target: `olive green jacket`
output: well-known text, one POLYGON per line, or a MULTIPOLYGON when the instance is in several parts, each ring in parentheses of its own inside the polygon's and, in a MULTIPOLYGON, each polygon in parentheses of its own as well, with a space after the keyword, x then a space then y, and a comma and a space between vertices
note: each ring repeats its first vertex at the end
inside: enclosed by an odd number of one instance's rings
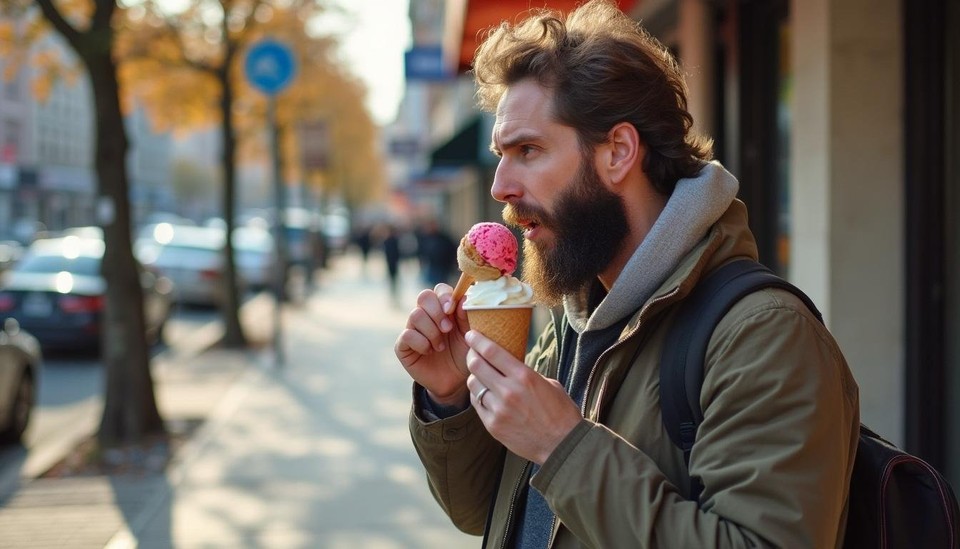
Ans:
MULTIPOLYGON (((757 257, 743 204, 737 200, 629 322, 616 343, 603 353, 591 371, 583 407, 584 420, 566 437, 530 481, 556 514, 551 547, 635 548, 774 547, 840 547, 845 529, 848 488, 857 441, 859 418, 858 388, 834 339, 798 298, 781 289, 760 290, 737 303, 718 325, 708 347, 700 402, 704 415, 690 459, 690 471, 662 425, 658 390, 661 347, 676 307, 705 273, 736 257, 757 257), (684 499, 690 488, 690 474, 701 477, 704 487, 699 503, 684 499)), ((432 493, 458 529, 481 535, 490 516, 488 547, 502 548, 518 518, 514 506, 530 463, 505 450, 487 432, 472 408, 447 419, 429 422, 417 415, 422 405, 415 401, 409 423, 414 445, 426 469, 432 493)), ((565 323, 560 318, 546 327, 525 361, 544 376, 557 377, 559 340, 565 323)))

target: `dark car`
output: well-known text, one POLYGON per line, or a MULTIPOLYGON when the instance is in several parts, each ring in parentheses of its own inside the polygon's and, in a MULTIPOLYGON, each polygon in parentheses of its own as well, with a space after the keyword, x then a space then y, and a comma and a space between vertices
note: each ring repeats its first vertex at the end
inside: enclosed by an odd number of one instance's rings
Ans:
MULTIPOLYGON (((37 240, 31 244, 15 267, 4 273, 0 279, 0 317, 11 317, 17 320, 22 328, 36 337, 44 349, 97 349, 100 343, 103 324, 106 283, 101 275, 100 268, 104 247, 103 239, 72 235, 66 237, 37 240)), ((138 265, 144 298, 144 311, 148 342, 157 343, 162 339, 162 332, 171 310, 172 282, 138 265)))
POLYGON ((0 328, 0 442, 7 443, 19 442, 29 423, 37 397, 37 387, 42 360, 39 344, 35 338, 20 329, 16 321, 8 318, 0 328))

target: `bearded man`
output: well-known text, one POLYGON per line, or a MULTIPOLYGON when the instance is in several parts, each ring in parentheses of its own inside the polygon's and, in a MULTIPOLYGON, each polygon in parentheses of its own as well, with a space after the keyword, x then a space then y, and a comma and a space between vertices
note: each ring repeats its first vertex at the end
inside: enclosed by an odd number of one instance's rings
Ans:
POLYGON ((504 204, 504 220, 524 231, 524 276, 540 302, 551 307, 552 318, 522 362, 476 331, 470 331, 465 314, 446 283, 421 293, 395 346, 396 356, 415 382, 409 428, 433 494, 458 529, 484 537, 483 547, 557 548, 580 547, 839 547, 843 542, 849 485, 859 426, 857 387, 833 338, 796 295, 777 289, 760 290, 739 301, 718 324, 707 351, 701 404, 704 414, 687 466, 682 452, 672 444, 661 421, 658 374, 664 336, 679 305, 707 273, 737 258, 758 257, 734 177, 711 159, 711 143, 692 134, 682 75, 668 51, 608 1, 593 0, 566 16, 539 10, 519 24, 502 23, 480 46, 473 65, 481 108, 496 113, 491 148, 500 158, 490 193, 504 204), (697 499, 687 499, 694 480, 704 487, 697 499))

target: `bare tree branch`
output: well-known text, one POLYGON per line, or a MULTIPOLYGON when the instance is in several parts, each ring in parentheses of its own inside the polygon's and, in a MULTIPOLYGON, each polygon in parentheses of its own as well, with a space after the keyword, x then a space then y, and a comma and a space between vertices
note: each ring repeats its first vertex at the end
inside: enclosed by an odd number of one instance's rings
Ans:
POLYGON ((56 6, 54 6, 52 0, 36 0, 45 17, 66 40, 77 50, 83 35, 68 22, 64 18, 56 6))

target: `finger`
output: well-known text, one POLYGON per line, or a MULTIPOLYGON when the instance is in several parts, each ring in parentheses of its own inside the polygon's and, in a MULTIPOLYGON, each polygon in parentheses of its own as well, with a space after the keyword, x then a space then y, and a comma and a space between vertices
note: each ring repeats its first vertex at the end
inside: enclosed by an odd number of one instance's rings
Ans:
POLYGON ((471 394, 475 394, 479 392, 485 386, 476 376, 471 374, 467 377, 466 383, 467 387, 471 394))
POLYGON ((454 323, 443 310, 440 302, 440 298, 432 290, 424 290, 417 296, 417 308, 423 311, 437 326, 441 332, 446 333, 450 331, 454 328, 454 323))
POLYGON ((452 298, 453 288, 449 285, 445 283, 439 283, 434 287, 433 291, 437 296, 441 305, 441 308, 445 315, 452 313, 455 305, 452 298))
POLYGON ((492 393, 492 389, 486 386, 474 375, 470 375, 467 380, 467 385, 470 396, 471 403, 476 409, 485 408, 489 404, 492 393))
POLYGON ((492 364, 481 355, 473 349, 469 349, 466 356, 467 370, 478 380, 481 385, 488 387, 492 389, 501 386, 506 380, 502 373, 492 364))
POLYGON ((520 374, 528 370, 524 363, 518 360, 508 351, 476 330, 470 330, 465 335, 465 340, 469 347, 485 360, 485 362, 491 365, 500 373, 505 376, 508 376, 520 374))
POLYGON ((412 330, 420 334, 429 341, 435 351, 441 351, 445 348, 444 339, 444 333, 441 325, 422 308, 418 308, 413 310, 408 318, 407 330, 412 330))
POLYGON ((401 332, 395 345, 395 355, 405 364, 407 364, 406 358, 412 354, 423 355, 430 353, 433 349, 433 344, 423 334, 411 329, 406 329, 401 332))
POLYGON ((461 300, 456 306, 454 318, 455 318, 458 328, 461 333, 465 333, 470 330, 470 326, 468 318, 466 312, 463 308, 463 304, 464 300, 461 300))

